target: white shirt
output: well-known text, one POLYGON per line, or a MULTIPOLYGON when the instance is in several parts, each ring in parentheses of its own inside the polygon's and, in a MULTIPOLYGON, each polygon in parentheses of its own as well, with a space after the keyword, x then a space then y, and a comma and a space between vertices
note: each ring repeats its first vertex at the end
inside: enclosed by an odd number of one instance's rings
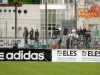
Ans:
POLYGON ((74 29, 72 29, 72 33, 75 33, 77 31, 74 29))

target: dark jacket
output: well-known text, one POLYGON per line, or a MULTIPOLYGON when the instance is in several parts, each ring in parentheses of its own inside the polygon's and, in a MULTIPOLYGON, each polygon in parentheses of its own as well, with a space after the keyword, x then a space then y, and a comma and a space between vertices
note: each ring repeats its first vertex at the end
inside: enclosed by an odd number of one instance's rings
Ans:
POLYGON ((90 34, 85 34, 86 41, 87 40, 89 40, 90 36, 90 34))
POLYGON ((68 29, 66 28, 64 28, 63 35, 67 35, 67 33, 68 29))
POLYGON ((39 37, 39 32, 35 31, 35 36, 36 38, 39 37))
POLYGON ((29 35, 30 33, 30 39, 33 38, 34 31, 30 31, 29 35))
POLYGON ((60 33, 59 29, 54 29, 53 35, 59 35, 60 33))
POLYGON ((84 31, 81 29, 77 29, 77 33, 78 35, 83 34, 82 32, 84 31))
POLYGON ((23 37, 27 38, 28 36, 28 31, 24 31, 23 36, 23 37))
POLYGON ((83 29, 82 33, 84 36, 87 30, 85 29, 83 29))

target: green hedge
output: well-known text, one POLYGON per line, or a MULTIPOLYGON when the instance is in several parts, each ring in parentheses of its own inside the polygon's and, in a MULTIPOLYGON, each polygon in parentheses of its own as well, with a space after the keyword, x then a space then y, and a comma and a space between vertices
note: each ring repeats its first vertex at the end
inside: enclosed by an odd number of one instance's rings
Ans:
POLYGON ((9 5, 10 4, 14 4, 12 3, 18 2, 20 4, 40 4, 40 0, 8 0, 9 5))

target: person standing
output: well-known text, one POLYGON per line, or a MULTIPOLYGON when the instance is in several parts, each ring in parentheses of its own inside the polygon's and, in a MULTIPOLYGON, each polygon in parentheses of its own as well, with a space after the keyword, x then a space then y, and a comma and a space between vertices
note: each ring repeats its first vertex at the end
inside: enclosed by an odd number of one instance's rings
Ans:
POLYGON ((84 37, 85 35, 85 34, 87 31, 85 25, 82 32, 83 34, 84 37))
POLYGON ((53 32, 53 37, 56 39, 60 36, 60 32, 57 26, 56 26, 53 32))
POLYGON ((81 26, 77 29, 77 33, 79 37, 78 38, 78 39, 80 43, 80 46, 83 42, 83 36, 82 31, 83 31, 81 27, 81 26))
POLYGON ((66 28, 64 28, 63 35, 63 41, 65 44, 67 39, 67 35, 68 29, 66 28))
POLYGON ((77 28, 77 34, 80 36, 81 35, 83 30, 81 29, 81 25, 78 30, 77 28))
POLYGON ((38 40, 39 36, 38 28, 37 30, 36 28, 35 35, 35 40, 38 40))
POLYGON ((30 37, 29 35, 30 40, 30 43, 31 45, 32 43, 31 39, 32 40, 35 38, 33 36, 34 32, 32 27, 29 33, 30 37))
POLYGON ((68 29, 66 28, 64 28, 63 35, 64 42, 66 40, 67 34, 68 29))
POLYGON ((93 30, 94 36, 94 44, 97 44, 99 32, 98 27, 97 25, 94 31, 93 30))
POLYGON ((91 31, 89 27, 87 30, 88 37, 89 36, 90 36, 89 43, 91 43, 91 31))
POLYGON ((61 49, 62 38, 59 36, 58 39, 58 49, 61 49))
POLYGON ((71 48, 70 47, 70 42, 71 44, 70 40, 70 36, 69 35, 67 36, 66 45, 67 49, 71 48))
POLYGON ((34 32, 32 27, 29 33, 30 35, 30 39, 33 39, 33 36, 34 32))
POLYGON ((24 27, 24 31, 23 36, 25 40, 25 44, 29 43, 27 41, 28 36, 28 32, 27 27, 24 27))
POLYGON ((14 40, 13 49, 17 49, 18 48, 18 44, 17 44, 16 40, 14 40))
POLYGON ((86 48, 88 48, 89 50, 90 46, 90 36, 89 32, 86 32, 85 34, 86 42, 85 40, 86 44, 85 42, 86 48))
POLYGON ((85 45, 86 39, 85 35, 87 31, 85 25, 82 32, 83 36, 83 45, 85 45))
POLYGON ((74 49, 77 49, 78 47, 78 38, 75 36, 74 35, 73 41, 73 45, 74 49))
POLYGON ((73 26, 72 30, 72 34, 75 34, 76 30, 73 26))
POLYGON ((71 34, 72 33, 72 29, 70 25, 68 28, 68 33, 66 34, 71 34))

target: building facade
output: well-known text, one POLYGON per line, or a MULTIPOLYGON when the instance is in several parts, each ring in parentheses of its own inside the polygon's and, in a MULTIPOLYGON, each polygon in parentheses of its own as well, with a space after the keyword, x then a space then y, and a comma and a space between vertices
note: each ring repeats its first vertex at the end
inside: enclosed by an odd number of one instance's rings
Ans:
POLYGON ((65 21, 70 20, 74 20, 75 15, 74 14, 75 10, 74 12, 74 0, 41 0, 40 10, 41 12, 41 32, 42 36, 40 37, 44 38, 45 36, 45 31, 46 33, 45 26, 45 3, 47 3, 47 26, 48 32, 47 32, 49 37, 52 37, 53 29, 54 31, 55 26, 59 26, 58 27, 61 31, 62 27, 62 21, 63 21, 67 20, 65 21))
MULTIPOLYGON (((68 25, 75 26, 74 23, 74 22, 77 18, 77 28, 79 28, 79 26, 83 27, 84 25, 87 29, 89 27, 93 29, 94 29, 95 24, 96 26, 97 24, 100 29, 100 22, 100 18, 78 18, 80 17, 75 18, 75 0, 41 0, 41 4, 36 5, 34 4, 23 4, 22 7, 18 7, 17 16, 17 37, 23 37, 23 29, 24 27, 28 27, 28 30, 29 32, 32 27, 35 31, 37 27, 39 29, 40 37, 41 38, 45 38, 46 35, 45 34, 46 31, 45 26, 46 28, 45 23, 45 3, 47 3, 47 29, 48 37, 51 37, 52 39, 52 34, 55 27, 56 25, 60 29, 61 33, 62 36, 63 28, 70 26, 68 25)), ((14 29, 15 25, 15 8, 13 7, 0 7, 0 29, 2 32, 2 37, 14 37, 15 35, 14 29)), ((94 3, 96 4, 100 4, 99 2, 100 2, 99 0, 76 0, 76 4, 77 8, 90 8, 94 3)), ((8 0, 4 0, 6 1, 8 0)))
MULTIPOLYGON (((24 32, 23 28, 26 27, 27 27, 29 32, 31 29, 32 28, 33 28, 35 32, 36 28, 39 30, 40 33, 40 5, 37 5, 33 4, 35 5, 31 4, 23 4, 22 7, 18 7, 17 10, 17 37, 23 37, 23 30, 24 32)), ((15 37, 15 7, 0 7, 0 29, 2 33, 1 32, 2 35, 0 36, 5 37, 15 37)))

